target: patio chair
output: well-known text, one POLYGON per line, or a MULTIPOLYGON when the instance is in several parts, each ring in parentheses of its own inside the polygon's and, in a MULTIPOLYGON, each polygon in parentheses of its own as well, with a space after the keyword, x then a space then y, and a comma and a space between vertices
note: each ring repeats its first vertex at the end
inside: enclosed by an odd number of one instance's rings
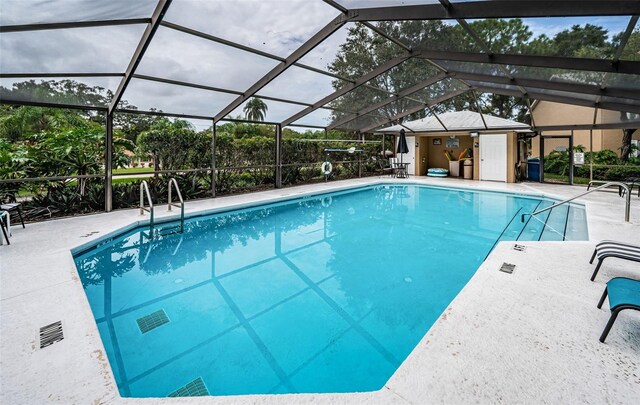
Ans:
POLYGON ((382 175, 389 174, 390 176, 392 175, 394 170, 393 165, 390 164, 389 160, 383 158, 381 159, 377 159, 379 165, 382 172, 382 175))
POLYGON ((595 248, 589 263, 592 264, 595 258, 598 257, 598 263, 591 277, 591 281, 594 281, 597 274, 605 258, 610 257, 633 261, 640 263, 640 246, 627 243, 610 240, 604 240, 597 244, 595 248))
MULTIPOLYGON (((9 228, 9 213, 6 211, 0 211, 0 227, 2 230, 3 235, 8 245, 10 245, 9 236, 10 229, 9 228)), ((1 243, 1 238, 0 241, 1 243)))
POLYGON ((396 177, 397 170, 396 169, 397 158, 389 158, 389 164, 391 169, 390 174, 391 177, 396 177))
POLYGON ((9 215, 13 212, 17 212, 21 222, 23 228, 25 228, 23 217, 22 208, 22 204, 17 202, 15 196, 12 194, 6 194, 4 199, 0 200, 0 210, 7 211, 9 215), (5 200, 9 202, 5 203, 5 200))
POLYGON ((640 280, 636 280, 623 277, 617 277, 612 279, 608 282, 604 292, 598 304, 598 308, 601 308, 607 295, 609 296, 609 303, 611 312, 611 316, 600 337, 600 342, 604 342, 618 315, 622 310, 629 309, 640 310, 640 280))

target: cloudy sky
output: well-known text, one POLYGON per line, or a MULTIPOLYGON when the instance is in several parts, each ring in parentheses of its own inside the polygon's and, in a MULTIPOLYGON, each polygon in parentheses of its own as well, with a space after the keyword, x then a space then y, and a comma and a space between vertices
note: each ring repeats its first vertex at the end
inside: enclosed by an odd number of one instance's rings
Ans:
MULTIPOLYGON (((174 0, 164 20, 285 58, 340 13, 320 0, 174 0)), ((144 29, 143 25, 6 33, 0 37, 0 70, 4 73, 39 72, 124 72, 144 29)), ((160 27, 137 71, 141 74, 179 80, 242 92, 276 65, 277 61, 183 33, 166 27, 160 27)), ((123 18, 149 17, 155 8, 156 0, 0 0, 0 25, 69 21, 84 21, 123 18)), ((141 109, 157 108, 167 112, 213 116, 235 99, 235 95, 176 86, 134 79, 123 97, 141 109)), ((312 103, 333 92, 330 77, 293 66, 260 91, 261 95, 312 103)), ((629 20, 628 16, 605 18, 550 18, 525 20, 536 35, 545 34, 550 36, 575 24, 600 24, 614 33, 623 32, 629 20)), ((340 29, 301 60, 304 64, 323 69, 332 61, 347 33, 348 25, 340 29)), ((339 0, 345 7, 352 8, 398 4, 435 4, 436 0, 339 0)), ((282 121, 305 107, 266 100, 268 106, 267 121, 282 121)), ((328 125, 329 111, 320 110, 297 123, 309 125, 328 125)), ((91 85, 99 85, 114 90, 119 82, 118 78, 77 79, 91 85)), ((14 80, 4 79, 0 83, 7 88, 14 80)), ((241 106, 230 114, 235 116, 243 114, 241 106)))

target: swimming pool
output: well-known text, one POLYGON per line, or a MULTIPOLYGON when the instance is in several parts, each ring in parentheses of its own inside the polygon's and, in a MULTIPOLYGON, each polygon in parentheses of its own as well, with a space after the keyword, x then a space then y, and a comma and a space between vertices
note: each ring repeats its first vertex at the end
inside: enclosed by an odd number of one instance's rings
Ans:
POLYGON ((472 276, 499 240, 587 240, 585 209, 578 205, 564 205, 521 224, 520 215, 553 204, 552 200, 512 194, 459 190, 410 185, 388 185, 363 188, 187 219, 184 233, 147 239, 144 227, 115 237, 75 256, 75 261, 122 396, 149 397, 197 395, 233 395, 267 393, 368 391, 380 389, 472 276))

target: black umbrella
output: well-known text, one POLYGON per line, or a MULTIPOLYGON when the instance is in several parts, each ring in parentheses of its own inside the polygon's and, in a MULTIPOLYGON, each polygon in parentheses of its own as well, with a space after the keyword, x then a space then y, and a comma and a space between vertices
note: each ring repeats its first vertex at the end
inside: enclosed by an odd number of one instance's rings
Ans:
POLYGON ((403 154, 409 152, 409 149, 407 143, 404 129, 400 129, 400 136, 397 147, 397 153, 401 153, 401 165, 403 162, 403 154))

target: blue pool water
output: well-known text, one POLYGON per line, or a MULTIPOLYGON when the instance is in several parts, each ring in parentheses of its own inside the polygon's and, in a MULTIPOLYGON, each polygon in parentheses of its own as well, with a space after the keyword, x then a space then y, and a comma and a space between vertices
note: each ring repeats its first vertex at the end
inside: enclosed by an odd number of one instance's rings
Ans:
POLYGON ((519 215, 550 205, 553 201, 500 193, 467 191, 406 185, 402 186, 375 186, 186 220, 185 233, 147 239, 144 229, 135 230, 83 252, 74 258, 122 396, 161 397, 172 395, 230 395, 266 393, 370 391, 380 389, 468 281, 498 240, 586 240, 587 234, 584 208, 564 205, 523 224, 519 215))

